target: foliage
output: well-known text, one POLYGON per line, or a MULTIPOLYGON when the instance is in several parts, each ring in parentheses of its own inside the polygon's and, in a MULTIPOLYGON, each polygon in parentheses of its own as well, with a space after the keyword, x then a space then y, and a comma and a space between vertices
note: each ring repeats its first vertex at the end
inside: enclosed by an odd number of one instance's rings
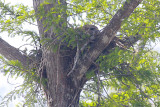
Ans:
POLYGON ((0 62, 4 63, 0 66, 0 68, 2 73, 6 76, 8 75, 8 78, 11 77, 16 79, 20 77, 22 77, 24 79, 23 84, 20 85, 15 87, 15 89, 9 93, 3 98, 1 104, 0 102, 0 106, 7 106, 9 102, 16 99, 17 98, 21 98, 23 95, 22 105, 30 106, 35 107, 36 107, 37 102, 40 106, 45 106, 46 102, 44 95, 43 93, 42 95, 42 90, 40 88, 40 79, 37 75, 34 69, 36 68, 33 68, 33 69, 29 71, 25 71, 23 67, 19 61, 12 61, 14 60, 8 61, 1 56, 0 57, 0 62))
MULTIPOLYGON (((90 79, 85 86, 81 95, 81 99, 80 104, 81 107, 87 107, 94 106, 98 105, 102 107, 116 107, 120 106, 141 107, 150 107, 153 105, 157 107, 160 106, 160 101, 158 97, 160 94, 160 83, 159 79, 160 73, 160 54, 152 50, 154 46, 150 44, 157 43, 160 36, 159 32, 160 14, 160 0, 145 0, 136 9, 131 15, 128 19, 123 21, 123 24, 120 30, 117 34, 118 37, 123 39, 138 34, 142 35, 142 39, 128 49, 121 49, 119 46, 109 51, 108 55, 101 54, 96 62, 99 66, 100 70, 96 73, 90 72, 87 75, 90 79)), ((109 23, 110 20, 118 9, 124 4, 124 0, 82 0, 71 0, 67 2, 67 7, 60 8, 59 4, 46 13, 42 6, 49 4, 48 2, 42 3, 40 7, 41 13, 35 15, 34 11, 28 7, 21 4, 19 5, 11 6, 1 1, 0 2, 1 15, 0 20, 1 25, 0 30, 2 32, 7 31, 10 36, 14 36, 21 35, 25 37, 27 36, 32 39, 31 45, 32 44, 36 47, 41 44, 56 47, 52 40, 49 38, 39 40, 39 36, 37 32, 23 29, 23 24, 27 23, 35 25, 35 19, 36 15, 41 16, 39 20, 46 19, 43 22, 46 32, 51 28, 54 23, 56 27, 52 29, 57 35, 58 40, 61 40, 70 46, 76 47, 77 39, 75 29, 84 25, 85 24, 92 24, 96 25, 100 28, 102 28, 109 23), (67 22, 63 22, 65 17, 69 18, 67 22), (61 22, 63 26, 57 26, 61 22), (54 13, 57 16, 53 16, 54 13)), ((0 57, 1 62, 4 64, 0 66, 5 75, 9 74, 13 76, 20 77, 21 75, 24 79, 24 83, 19 87, 8 94, 4 99, 5 105, 15 97, 25 95, 23 104, 30 106, 35 106, 35 103, 41 103, 38 99, 44 99, 44 96, 38 93, 42 91, 39 89, 40 85, 40 80, 34 70, 29 71, 31 72, 26 72, 18 61, 7 61, 2 57, 0 57)))
POLYGON ((27 38, 27 40, 31 40, 31 44, 30 45, 34 48, 38 46, 39 38, 37 32, 30 30, 27 29, 29 28, 25 28, 23 27, 29 24, 34 26, 38 26, 35 24, 36 18, 35 20, 34 10, 29 8, 28 6, 24 6, 23 4, 19 4, 12 6, 9 5, 11 4, 7 4, 1 1, 0 2, 0 10, 1 8, 0 13, 1 13, 0 17, 0 21, 1 27, 0 32, 8 32, 8 36, 13 37, 20 35, 21 36, 24 38, 28 37, 27 38))

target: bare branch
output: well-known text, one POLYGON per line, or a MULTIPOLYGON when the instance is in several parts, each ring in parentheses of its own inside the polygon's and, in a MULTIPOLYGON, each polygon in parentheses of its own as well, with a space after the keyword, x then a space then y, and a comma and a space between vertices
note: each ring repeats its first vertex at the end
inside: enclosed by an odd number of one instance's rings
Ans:
POLYGON ((1 38, 0 39, 0 54, 4 56, 6 59, 11 60, 17 60, 21 62, 23 66, 27 67, 27 66, 29 63, 29 58, 28 60, 27 56, 23 55, 19 50, 9 44, 1 38))

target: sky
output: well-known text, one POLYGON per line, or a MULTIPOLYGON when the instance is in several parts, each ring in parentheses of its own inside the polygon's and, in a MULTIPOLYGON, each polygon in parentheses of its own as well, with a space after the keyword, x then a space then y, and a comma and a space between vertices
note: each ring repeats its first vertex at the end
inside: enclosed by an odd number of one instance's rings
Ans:
MULTIPOLYGON (((2 96, 2 97, 12 90, 13 90, 15 86, 20 85, 23 81, 23 79, 22 78, 18 78, 16 81, 13 77, 13 79, 11 78, 7 78, 10 76, 2 76, 4 75, 0 73, 0 96, 2 96)), ((10 38, 7 36, 7 33, 1 33, 0 36, 1 37, 5 40, 11 45, 17 48, 18 48, 24 44, 26 42, 22 41, 22 37, 21 39, 18 35, 18 37, 10 38)), ((22 3, 31 7, 32 7, 32 0, 5 0, 7 4, 8 2, 9 4, 9 2, 14 5, 14 4, 18 4, 17 3, 19 4, 22 3)), ((19 100, 16 100, 9 104, 9 107, 15 107, 15 105, 21 100, 17 99, 19 100)), ((159 44, 155 46, 154 50, 156 50, 160 52, 160 44, 159 44)), ((27 28, 31 28, 31 26, 26 24, 25 26, 26 30, 27 28)), ((32 28, 32 29, 37 30, 37 28, 33 27, 32 28)), ((0 97, 0 101, 1 103, 1 99, 0 97)))

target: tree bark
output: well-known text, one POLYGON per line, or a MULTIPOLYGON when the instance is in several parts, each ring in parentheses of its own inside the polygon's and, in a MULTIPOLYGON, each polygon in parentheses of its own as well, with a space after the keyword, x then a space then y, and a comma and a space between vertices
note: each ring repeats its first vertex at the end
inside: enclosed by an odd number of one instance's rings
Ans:
POLYGON ((67 53, 64 54, 58 51, 54 53, 53 52, 48 50, 45 54, 47 63, 45 64, 47 72, 48 86, 47 92, 47 96, 49 107, 78 107, 80 94, 81 90, 83 86, 86 81, 86 79, 82 79, 84 80, 79 82, 80 85, 77 87, 76 87, 71 79, 72 78, 67 77, 68 70, 69 72, 71 68, 70 69, 69 64, 71 64, 71 60, 72 60, 67 53), (64 56, 65 55, 67 56, 64 56))
POLYGON ((24 55, 16 48, 15 48, 9 44, 1 38, 0 39, 0 54, 4 56, 6 59, 11 60, 16 60, 20 61, 25 68, 27 68, 30 62, 31 61, 27 58, 28 57, 24 55))
MULTIPOLYGON (((72 65, 75 53, 75 51, 67 48, 60 45, 60 43, 56 43, 59 44, 59 47, 56 52, 52 52, 54 51, 50 49, 49 50, 47 46, 43 46, 42 49, 42 53, 45 69, 46 67, 47 81, 47 86, 44 87, 44 90, 47 98, 48 104, 49 107, 78 107, 79 105, 80 92, 81 92, 83 86, 86 81, 86 79, 83 79, 83 80, 79 82, 79 86, 77 88, 74 84, 71 78, 67 76, 67 74, 70 70, 72 65), (63 49, 66 48, 68 49, 63 49)), ((45 32, 44 32, 47 28, 48 27, 43 27, 43 21, 46 19, 44 18, 40 20, 39 21, 39 17, 37 17, 37 21, 41 38, 42 38, 43 35, 45 38, 49 38, 55 40, 55 35, 53 31, 52 31, 54 26, 55 28, 54 22, 52 26, 52 27, 45 32)), ((43 0, 39 1, 35 0, 33 2, 36 14, 40 13, 39 12, 38 8, 39 4, 43 3, 43 0)), ((54 1, 56 2, 46 5, 44 5, 44 9, 46 12, 50 10, 56 3, 57 5, 57 1, 54 1)), ((61 0, 60 2, 63 3, 60 5, 66 5, 65 0, 61 0)), ((54 14, 52 15, 56 17, 56 14, 54 14)), ((61 23, 58 25, 61 26, 61 23)))

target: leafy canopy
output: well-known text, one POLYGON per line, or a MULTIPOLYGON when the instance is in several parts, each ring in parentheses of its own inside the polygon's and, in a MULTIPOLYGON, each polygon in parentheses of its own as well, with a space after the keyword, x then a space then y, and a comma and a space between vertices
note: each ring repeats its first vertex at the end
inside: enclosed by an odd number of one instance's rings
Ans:
MULTIPOLYGON (((152 49, 155 44, 159 42, 159 38, 160 36, 159 32, 160 14, 160 0, 144 0, 136 9, 127 20, 124 20, 120 30, 117 34, 117 37, 121 38, 121 39, 139 34, 142 35, 142 39, 128 49, 122 49, 117 47, 109 51, 109 54, 106 55, 102 54, 96 61, 99 65, 99 72, 89 72, 86 76, 90 79, 85 86, 82 93, 80 103, 81 107, 91 106, 95 106, 99 104, 101 106, 113 107, 126 106, 136 107, 140 106, 143 107, 160 106, 160 101, 158 96, 160 96, 160 83, 159 79, 160 73, 160 54, 152 49)), ((63 22, 62 26, 60 27, 53 28, 53 30, 57 35, 59 40, 66 41, 70 47, 74 43, 76 43, 76 39, 74 29, 81 26, 85 24, 93 24, 97 26, 101 29, 108 24, 110 20, 119 8, 123 6, 124 0, 67 0, 67 7, 59 7, 60 3, 55 6, 46 14, 43 8, 44 5, 49 4, 47 1, 40 5, 40 9, 41 11, 39 15, 41 21, 44 17, 46 20, 43 21, 44 27, 46 27, 46 32, 51 28, 53 23, 57 25, 61 22, 63 22), (62 21, 67 17, 67 22, 62 21), (57 16, 52 17, 56 12, 57 16), (59 35, 63 30, 63 34, 59 35)), ((13 37, 19 35, 24 37, 28 37, 32 40, 31 44, 34 46, 33 49, 40 43, 55 47, 56 43, 54 45, 50 38, 44 38, 38 43, 39 34, 37 32, 30 30, 25 30, 23 27, 26 22, 35 26, 36 16, 34 10, 22 4, 12 6, 1 1, 0 2, 0 10, 1 14, 0 21, 1 26, 0 29, 1 32, 8 32, 8 35, 13 37)), ((40 103, 45 104, 38 99, 44 99, 43 94, 41 95, 37 92, 41 92, 40 88, 36 90, 40 83, 39 79, 36 75, 35 71, 26 72, 18 61, 8 61, 1 57, 0 58, 2 63, 1 68, 5 75, 9 74, 13 76, 20 77, 20 76, 24 78, 24 82, 21 88, 16 89, 11 92, 4 98, 4 102, 1 103, 1 105, 5 105, 10 101, 16 96, 25 96, 23 104, 30 106, 36 106, 35 103, 40 103)), ((77 45, 73 45, 74 48, 77 45)))

